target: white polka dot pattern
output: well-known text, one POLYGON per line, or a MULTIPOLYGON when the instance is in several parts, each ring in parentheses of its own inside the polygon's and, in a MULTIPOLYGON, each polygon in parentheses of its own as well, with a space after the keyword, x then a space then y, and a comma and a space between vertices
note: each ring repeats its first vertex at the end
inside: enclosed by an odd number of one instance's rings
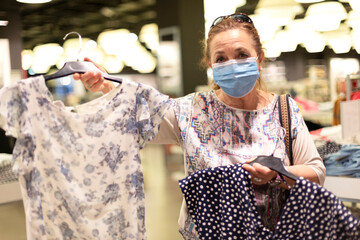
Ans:
POLYGON ((360 221, 353 216, 335 195, 318 185, 302 178, 298 179, 291 191, 274 233, 263 226, 257 208, 249 173, 242 169, 242 164, 235 165, 218 167, 201 170, 179 181, 179 184, 185 198, 189 213, 194 221, 200 239, 249 239, 253 240, 266 239, 333 239, 356 240, 360 239, 360 221))

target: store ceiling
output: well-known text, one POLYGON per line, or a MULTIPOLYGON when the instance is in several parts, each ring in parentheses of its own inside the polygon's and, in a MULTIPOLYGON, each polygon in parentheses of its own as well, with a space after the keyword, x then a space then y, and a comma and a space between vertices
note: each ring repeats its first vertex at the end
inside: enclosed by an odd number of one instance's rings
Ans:
MULTIPOLYGON (((143 25, 149 23, 154 23, 156 18, 155 4, 157 0, 70 0, 52 0, 51 2, 42 4, 19 4, 21 18, 23 45, 24 49, 31 49, 38 44, 53 42, 62 44, 64 36, 68 33, 74 31, 78 32, 84 37, 96 39, 99 33, 107 29, 113 29, 126 28, 136 33, 140 30, 143 25)), ((8 1, 10 5, 14 5, 15 0, 1 0, 8 1)))
MULTIPOLYGON (((51 2, 43 4, 23 4, 18 3, 14 0, 1 0, 0 11, 9 10, 19 7, 21 18, 23 45, 24 49, 32 49, 35 45, 53 42, 63 44, 63 37, 68 33, 74 31, 78 32, 84 37, 96 39, 99 33, 107 29, 113 29, 126 28, 135 33, 138 33, 144 24, 156 22, 156 0, 59 0, 52 0, 51 2)), ((259 0, 248 0, 246 5, 241 7, 240 11, 248 14, 252 14, 259 0)), ((350 8, 347 3, 343 3, 346 9, 350 8)), ((303 4, 305 10, 310 4, 303 4)))

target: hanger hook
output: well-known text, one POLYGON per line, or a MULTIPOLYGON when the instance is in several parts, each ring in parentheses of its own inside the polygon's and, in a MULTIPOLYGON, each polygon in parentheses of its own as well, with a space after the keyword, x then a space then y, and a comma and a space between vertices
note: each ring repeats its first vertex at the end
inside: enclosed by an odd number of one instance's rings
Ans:
POLYGON ((69 36, 67 35, 73 34, 77 34, 79 39, 79 49, 77 61, 79 61, 80 54, 82 50, 82 39, 81 35, 77 32, 70 32, 66 34, 63 39, 64 40, 69 36))

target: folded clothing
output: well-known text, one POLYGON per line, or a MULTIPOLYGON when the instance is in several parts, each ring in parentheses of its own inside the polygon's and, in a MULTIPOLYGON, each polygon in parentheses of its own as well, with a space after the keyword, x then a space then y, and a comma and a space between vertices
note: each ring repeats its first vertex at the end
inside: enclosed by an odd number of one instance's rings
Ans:
POLYGON ((348 144, 350 145, 343 145, 340 150, 332 154, 328 154, 324 159, 324 164, 326 168, 326 175, 341 176, 339 175, 350 176, 360 178, 360 145, 348 144))

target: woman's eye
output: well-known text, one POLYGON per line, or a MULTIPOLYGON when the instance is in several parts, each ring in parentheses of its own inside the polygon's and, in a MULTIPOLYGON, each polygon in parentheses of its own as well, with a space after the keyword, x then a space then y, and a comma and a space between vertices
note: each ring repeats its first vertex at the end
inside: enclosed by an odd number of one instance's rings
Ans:
POLYGON ((224 62, 225 61, 223 57, 217 57, 215 62, 218 63, 224 62))
POLYGON ((242 58, 247 58, 250 56, 248 54, 244 53, 240 53, 239 56, 239 58, 244 59, 242 58))

